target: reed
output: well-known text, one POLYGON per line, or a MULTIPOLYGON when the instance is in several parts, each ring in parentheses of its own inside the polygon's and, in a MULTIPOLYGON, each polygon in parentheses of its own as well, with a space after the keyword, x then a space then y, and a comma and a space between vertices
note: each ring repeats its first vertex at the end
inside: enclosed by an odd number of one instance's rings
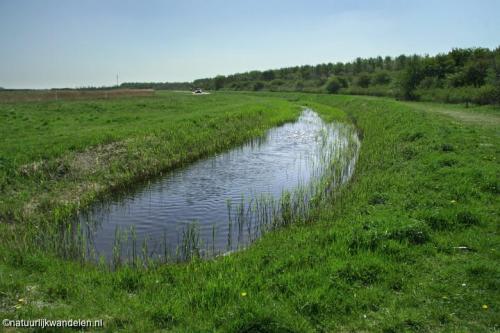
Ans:
MULTIPOLYGON (((308 182, 299 182, 299 187, 288 191, 284 190, 278 199, 269 194, 257 194, 251 195, 247 198, 243 195, 238 203, 234 204, 229 199, 227 203, 228 227, 226 251, 228 253, 244 248, 266 233, 276 229, 310 220, 311 213, 339 192, 341 187, 349 180, 353 173, 360 149, 360 142, 355 128, 348 124, 335 123, 326 125, 320 132, 318 139, 321 143, 316 154, 312 154, 314 168, 312 180, 308 182)), ((182 237, 183 248, 191 249, 192 239, 192 228, 188 226, 182 237)), ((214 246, 215 232, 212 228, 212 250, 204 252, 207 257, 217 256, 214 246)), ((183 254, 181 258, 191 258, 183 254)))

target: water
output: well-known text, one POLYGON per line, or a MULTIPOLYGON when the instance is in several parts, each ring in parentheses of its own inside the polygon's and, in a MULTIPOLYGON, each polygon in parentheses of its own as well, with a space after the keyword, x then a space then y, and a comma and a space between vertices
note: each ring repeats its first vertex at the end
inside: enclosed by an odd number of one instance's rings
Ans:
POLYGON ((330 161, 337 160, 339 178, 331 180, 336 184, 347 181, 352 173, 359 143, 351 127, 339 123, 325 124, 317 114, 305 109, 297 121, 269 130, 264 137, 254 140, 238 148, 201 160, 181 169, 172 171, 158 180, 145 185, 135 192, 123 195, 119 198, 98 204, 79 217, 92 247, 98 255, 110 258, 118 254, 125 257, 144 252, 146 256, 178 255, 188 247, 194 247, 202 253, 216 255, 245 246, 264 231, 263 225, 272 224, 273 216, 281 214, 284 206, 280 201, 284 192, 297 193, 291 197, 302 203, 294 206, 294 213, 306 216, 309 200, 317 190, 315 186, 331 165, 330 161), (147 251, 143 246, 147 243, 147 251))

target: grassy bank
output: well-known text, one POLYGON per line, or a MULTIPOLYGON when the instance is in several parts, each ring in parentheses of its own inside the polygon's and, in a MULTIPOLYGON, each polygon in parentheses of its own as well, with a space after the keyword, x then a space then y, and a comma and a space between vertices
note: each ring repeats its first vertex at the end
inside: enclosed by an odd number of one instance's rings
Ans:
MULTIPOLYGON (((72 140, 69 135, 55 143, 57 135, 47 135, 46 139, 33 129, 33 135, 18 125, 18 111, 24 112, 37 123, 45 120, 42 112, 56 112, 61 106, 55 103, 14 105, 14 116, 2 109, 3 118, 12 121, 1 129, 18 135, 2 145, 5 168, 2 185, 2 219, 17 219, 24 206, 18 203, 42 196, 48 188, 52 198, 94 175, 86 173, 66 183, 64 174, 59 180, 44 181, 53 174, 20 176, 7 173, 40 159, 51 161, 78 161, 78 154, 117 142, 124 144, 126 155, 102 168, 91 181, 110 181, 127 185, 120 177, 127 170, 135 170, 124 179, 148 177, 162 168, 149 166, 168 150, 162 150, 164 131, 177 146, 179 159, 187 161, 239 142, 295 115, 298 105, 311 105, 327 119, 342 116, 356 124, 362 139, 362 148, 354 178, 341 194, 315 211, 310 221, 269 233, 246 251, 207 262, 201 261, 136 270, 125 268, 112 272, 92 266, 61 260, 40 251, 21 252, 0 242, 0 309, 2 318, 103 318, 108 331, 219 331, 242 332, 375 331, 393 332, 410 331, 493 331, 499 327, 500 287, 498 216, 499 201, 498 160, 498 109, 466 108, 398 102, 387 99, 304 94, 247 94, 223 93, 190 99, 169 94, 152 99, 71 104, 81 107, 77 117, 70 106, 63 125, 52 128, 81 134, 72 140), (95 104, 104 109, 93 121, 95 104), (9 199, 17 189, 22 189, 16 199, 9 199), (465 116, 478 116, 483 120, 471 121, 465 116), (82 122, 91 122, 86 131, 82 131, 82 122), (106 121, 121 118, 117 125, 106 121), (113 140, 105 137, 112 128, 113 140), (141 108, 145 111, 134 119, 141 108), (109 130, 104 132, 96 123, 109 130), (149 171, 141 174, 146 165, 149 171), (160 153, 150 148, 159 147, 160 153)), ((160 165, 166 168, 175 165, 170 158, 160 165)), ((46 216, 43 210, 35 210, 31 216, 46 216)))
POLYGON ((154 97, 75 102, 9 103, 0 104, 1 129, 2 135, 0 149, 0 220, 4 222, 23 221, 57 216, 61 219, 100 196, 126 188, 131 184, 158 175, 162 172, 207 155, 242 143, 250 138, 261 134, 268 128, 293 119, 298 115, 299 108, 283 100, 270 97, 257 98, 243 95, 214 95, 194 96, 184 93, 160 93, 154 97))

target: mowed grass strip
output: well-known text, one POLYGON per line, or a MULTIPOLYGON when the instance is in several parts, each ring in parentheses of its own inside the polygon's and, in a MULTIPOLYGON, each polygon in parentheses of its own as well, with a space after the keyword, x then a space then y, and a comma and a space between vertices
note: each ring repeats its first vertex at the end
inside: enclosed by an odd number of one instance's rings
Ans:
MULTIPOLYGON (((299 332, 374 331, 387 332, 494 331, 499 327, 500 285, 498 219, 499 198, 498 127, 456 121, 440 114, 387 99, 305 94, 271 94, 298 105, 314 105, 325 118, 342 111, 358 128, 363 141, 355 176, 337 197, 318 209, 309 222, 281 229, 268 234, 245 251, 210 261, 193 261, 185 264, 156 266, 141 270, 125 267, 113 272, 98 267, 61 260, 40 251, 19 252, 0 243, 0 310, 5 318, 103 318, 108 331, 136 332, 141 331, 299 332)), ((213 99, 238 98, 242 95, 218 94, 213 99)), ((248 98, 264 98, 269 94, 247 94, 248 98)), ((459 112, 474 112, 464 108, 459 112)))

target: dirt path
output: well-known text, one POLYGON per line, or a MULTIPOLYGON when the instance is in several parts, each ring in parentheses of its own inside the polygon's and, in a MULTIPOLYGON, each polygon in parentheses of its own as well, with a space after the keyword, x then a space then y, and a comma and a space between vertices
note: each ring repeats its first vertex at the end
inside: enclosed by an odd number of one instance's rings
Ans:
POLYGON ((451 108, 446 108, 442 106, 420 103, 404 103, 416 109, 424 111, 442 114, 453 118, 459 121, 467 123, 476 124, 487 126, 500 126, 500 111, 498 114, 476 111, 472 108, 468 111, 463 111, 451 108))

